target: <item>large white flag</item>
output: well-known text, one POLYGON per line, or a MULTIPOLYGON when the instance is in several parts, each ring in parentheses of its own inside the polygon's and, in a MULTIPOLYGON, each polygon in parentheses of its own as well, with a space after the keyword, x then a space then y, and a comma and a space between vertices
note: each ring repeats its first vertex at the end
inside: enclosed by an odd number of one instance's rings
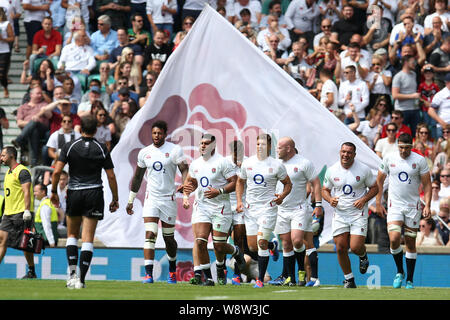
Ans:
MULTIPOLYGON (((99 224, 96 235, 108 247, 143 247, 145 231, 141 212, 146 185, 144 180, 134 204, 135 215, 128 216, 125 209, 139 150, 151 143, 151 124, 156 120, 165 120, 168 124, 168 141, 180 144, 191 161, 198 156, 198 144, 202 133, 206 131, 213 133, 217 138, 217 152, 225 156, 229 154, 227 143, 237 138, 244 142, 247 156, 255 153, 256 136, 260 131, 272 133, 275 138, 289 136, 293 138, 300 154, 311 160, 318 171, 338 161, 340 145, 344 142, 351 141, 357 146, 357 158, 375 170, 380 160, 367 146, 331 113, 284 71, 248 40, 225 19, 207 5, 189 33, 180 45, 168 59, 145 105, 128 124, 118 144, 111 153, 119 186, 120 210, 111 214, 107 208, 111 199, 109 188, 105 182, 105 217, 99 224)), ((176 238, 180 248, 191 248, 193 243, 191 224, 191 211, 182 209, 182 196, 178 194, 178 217, 176 223, 176 238)), ((331 240, 330 230, 331 210, 326 210, 326 225, 322 234, 321 243, 331 240)), ((158 236, 157 246, 164 247, 162 237, 158 236)), ((178 175, 177 183, 182 182, 178 175)))

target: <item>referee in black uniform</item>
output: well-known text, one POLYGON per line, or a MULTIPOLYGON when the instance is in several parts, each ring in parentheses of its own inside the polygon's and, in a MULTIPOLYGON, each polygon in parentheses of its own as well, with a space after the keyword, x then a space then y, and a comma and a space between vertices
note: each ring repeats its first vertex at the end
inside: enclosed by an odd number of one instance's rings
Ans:
POLYGON ((90 265, 93 253, 93 246, 94 236, 98 220, 103 219, 104 205, 102 174, 102 169, 105 169, 112 194, 112 201, 109 206, 111 213, 119 208, 117 183, 110 154, 104 144, 98 142, 94 137, 97 127, 97 121, 92 115, 81 118, 81 131, 82 137, 74 141, 65 144, 55 165, 55 169, 52 176, 52 191, 51 200, 56 206, 59 201, 57 191, 60 175, 65 165, 69 164, 69 181, 67 195, 67 236, 66 251, 70 274, 66 286, 70 289, 79 289, 85 287, 85 277, 90 265), (76 271, 78 259, 78 238, 82 224, 82 245, 80 255, 80 277, 78 278, 76 271))

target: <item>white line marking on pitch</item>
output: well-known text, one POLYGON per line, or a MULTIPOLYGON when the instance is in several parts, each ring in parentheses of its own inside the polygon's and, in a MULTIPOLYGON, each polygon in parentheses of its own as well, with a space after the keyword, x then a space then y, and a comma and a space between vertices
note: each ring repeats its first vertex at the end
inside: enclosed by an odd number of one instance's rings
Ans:
POLYGON ((222 300, 229 299, 229 296, 207 296, 205 297, 203 296, 199 297, 196 297, 197 300, 209 300, 207 299, 214 300, 222 300))

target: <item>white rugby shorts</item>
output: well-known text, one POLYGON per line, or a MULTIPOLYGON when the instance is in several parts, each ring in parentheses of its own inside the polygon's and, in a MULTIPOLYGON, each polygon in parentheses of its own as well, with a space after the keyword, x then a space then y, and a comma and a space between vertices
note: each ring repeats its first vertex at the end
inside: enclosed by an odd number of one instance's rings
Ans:
POLYGON ((332 221, 332 233, 333 237, 339 235, 343 233, 348 232, 352 235, 358 235, 366 237, 367 233, 368 223, 368 209, 367 204, 363 210, 357 210, 350 212, 339 212, 335 210, 332 221))

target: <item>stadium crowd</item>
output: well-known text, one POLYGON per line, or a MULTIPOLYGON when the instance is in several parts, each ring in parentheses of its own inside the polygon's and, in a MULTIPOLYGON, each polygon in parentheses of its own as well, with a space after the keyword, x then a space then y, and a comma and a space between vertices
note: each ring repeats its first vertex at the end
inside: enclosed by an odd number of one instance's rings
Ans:
MULTIPOLYGON (((450 245, 448 229, 442 223, 449 224, 450 176, 450 31, 450 14, 447 0, 291 0, 146 0, 23 0, 0 0, 0 78, 5 98, 9 97, 8 74, 12 51, 25 50, 26 57, 20 81, 29 87, 16 113, 17 125, 22 131, 12 142, 22 153, 21 161, 34 167, 39 165, 50 166, 54 164, 63 145, 79 137, 80 117, 91 114, 99 121, 95 138, 112 150, 119 140, 128 122, 145 103, 166 61, 190 30, 205 3, 212 6, 256 46, 297 81, 352 130, 381 158, 397 150, 396 139, 401 133, 408 133, 413 137, 414 151, 425 157, 432 172, 433 188, 432 210, 433 218, 421 221, 417 244, 422 245, 450 245), (26 32, 27 48, 19 48, 19 32, 26 32), (23 17, 25 30, 19 30, 19 21, 23 17)), ((386 232, 386 221, 372 213, 368 241, 377 244, 380 233, 386 232)), ((8 124, 4 110, 0 108, 1 127, 7 128, 8 124)), ((61 179, 59 193, 63 192, 68 179, 61 179)), ((48 174, 42 181, 45 186, 50 183, 48 174)))

